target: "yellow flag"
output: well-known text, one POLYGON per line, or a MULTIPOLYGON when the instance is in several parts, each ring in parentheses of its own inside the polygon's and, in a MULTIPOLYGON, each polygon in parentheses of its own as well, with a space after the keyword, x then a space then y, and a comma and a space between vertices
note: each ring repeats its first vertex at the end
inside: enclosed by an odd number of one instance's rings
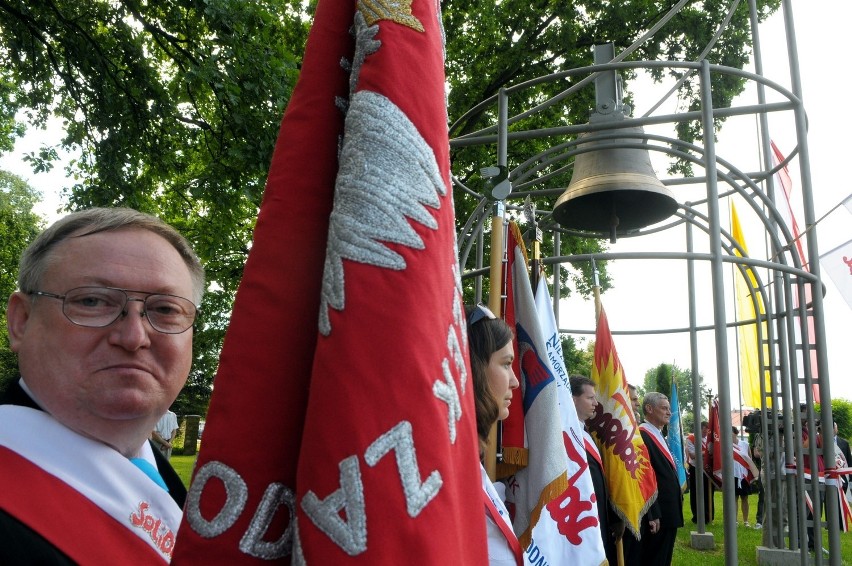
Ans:
MULTIPOLYGON (((738 326, 739 361, 742 384, 743 403, 748 406, 761 408, 760 376, 757 323, 738 326)), ((735 269, 735 297, 737 321, 756 320, 756 313, 765 314, 761 295, 756 294, 756 301, 752 300, 752 290, 757 288, 757 281, 751 268, 746 268, 747 281, 739 269, 735 269)), ((748 256, 748 252, 735 206, 731 201, 731 235, 743 250, 744 255, 735 250, 735 254, 742 257, 748 256)), ((764 376, 765 390, 769 392, 770 382, 770 375, 767 370, 764 376)), ((766 339, 768 330, 765 320, 761 323, 761 336, 766 339)), ((768 346, 763 347, 764 362, 768 364, 768 346)), ((767 408, 772 406, 771 396, 766 401, 767 408)))

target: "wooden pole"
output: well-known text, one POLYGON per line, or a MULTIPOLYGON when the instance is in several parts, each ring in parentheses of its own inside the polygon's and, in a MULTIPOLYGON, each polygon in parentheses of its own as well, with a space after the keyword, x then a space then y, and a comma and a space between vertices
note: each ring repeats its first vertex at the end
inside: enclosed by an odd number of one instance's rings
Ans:
POLYGON ((596 327, 599 320, 602 307, 600 295, 599 275, 594 258, 592 258, 591 262, 593 274, 593 279, 594 283, 593 288, 595 308, 595 321, 596 327))
MULTIPOLYGON (((503 231, 504 215, 504 204, 499 201, 495 203, 491 226, 490 282, 488 307, 498 318, 502 316, 503 275, 504 271, 503 267, 504 245, 503 231)), ((490 431, 486 446, 484 463, 487 474, 492 481, 496 481, 497 427, 496 421, 490 431)))

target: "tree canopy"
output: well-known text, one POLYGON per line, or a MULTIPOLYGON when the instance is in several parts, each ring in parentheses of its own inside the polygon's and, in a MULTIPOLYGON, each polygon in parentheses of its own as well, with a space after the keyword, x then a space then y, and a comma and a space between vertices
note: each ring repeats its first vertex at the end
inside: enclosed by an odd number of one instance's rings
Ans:
MULTIPOLYGON (((298 75, 314 3, 297 0, 163 0, 158 2, 90 0, 3 0, 0 4, 0 152, 7 151, 25 128, 42 128, 50 116, 63 120, 66 135, 27 157, 35 171, 48 170, 57 162, 59 146, 78 150, 80 157, 69 164, 67 195, 70 209, 122 205, 157 214, 188 236, 205 264, 211 287, 203 304, 195 342, 195 361, 188 385, 179 401, 178 412, 204 413, 234 294, 242 274, 281 116, 298 75)), ((664 0, 628 0, 618 3, 583 0, 571 2, 532 1, 454 0, 443 2, 452 137, 475 130, 494 118, 489 109, 458 119, 500 88, 551 73, 590 64, 593 44, 612 41, 618 51, 631 44, 675 4, 664 0)), ((705 2, 685 7, 631 57, 645 59, 696 59, 722 21, 728 2, 705 2)), ((748 9, 743 2, 707 57, 713 62, 741 68, 749 56, 748 9)), ((452 153, 453 173, 463 182, 480 191, 485 185, 479 168, 494 164, 493 148, 479 146, 452 153)), ((582 100, 568 107, 555 108, 532 119, 524 127, 585 121, 592 102, 582 100)), ((605 249, 600 239, 564 238, 561 253, 588 253, 605 249)), ((725 107, 742 89, 741 81, 720 81, 713 88, 714 104, 725 107)), ((517 164, 552 142, 534 141, 514 146, 509 160, 517 164)), ((593 281, 588 266, 580 266, 569 287, 587 294, 593 281)), ((463 223, 477 200, 456 189, 457 217, 463 223)), ((695 86, 687 81, 679 94, 685 106, 696 106, 695 86)), ((758 0, 761 18, 777 8, 780 0, 758 0)), ((679 133, 687 140, 699 135, 694 124, 684 124, 679 133)), ((522 108, 548 92, 530 92, 527 99, 515 101, 522 108)))
MULTIPOLYGON (((42 228, 43 221, 32 209, 42 197, 19 177, 0 169, 0 299, 4 307, 10 295, 17 289, 18 262, 22 252, 42 228)), ((5 306, 0 313, 0 386, 17 376, 17 364, 16 357, 9 348, 5 306)))

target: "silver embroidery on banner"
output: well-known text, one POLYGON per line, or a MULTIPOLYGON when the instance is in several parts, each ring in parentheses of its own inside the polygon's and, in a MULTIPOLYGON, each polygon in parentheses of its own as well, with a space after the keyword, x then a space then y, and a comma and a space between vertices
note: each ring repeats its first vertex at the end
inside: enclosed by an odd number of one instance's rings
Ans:
POLYGON ((295 517, 295 495, 293 491, 282 483, 274 482, 267 487, 261 500, 260 504, 239 544, 239 549, 248 555, 267 560, 272 560, 286 556, 291 553, 293 532, 295 517), (268 541, 264 539, 275 514, 282 505, 286 505, 289 515, 288 527, 277 541, 268 541))
POLYGON ((309 490, 302 499, 301 506, 311 521, 345 552, 351 556, 355 556, 367 550, 367 529, 363 485, 357 456, 350 456, 339 463, 340 479, 340 487, 321 501, 314 492, 309 490), (345 510, 346 520, 341 517, 340 510, 345 510))
POLYGON ((446 190, 432 150, 402 111, 381 94, 361 90, 353 95, 348 113, 335 192, 334 208, 331 214, 322 289, 319 329, 326 336, 331 330, 328 308, 343 310, 345 304, 344 259, 383 268, 402 270, 406 267, 403 257, 388 247, 386 243, 398 244, 414 249, 424 249, 423 241, 410 224, 411 220, 434 230, 439 226, 427 207, 437 209, 446 190))
POLYGON ((441 475, 437 470, 433 470, 425 481, 421 483, 419 468, 417 462, 411 423, 407 421, 401 421, 393 428, 375 440, 365 452, 365 460, 371 467, 376 465, 391 449, 395 452, 397 467, 406 502, 407 511, 412 518, 416 517, 440 491, 443 483, 441 475))
POLYGON ((211 461, 206 463, 201 467, 193 480, 192 486, 188 493, 185 506, 185 512, 188 523, 193 530, 204 538, 213 538, 223 533, 233 525, 243 511, 248 497, 247 484, 234 469, 219 461, 211 461), (222 481, 226 494, 226 499, 219 513, 209 521, 202 516, 200 509, 200 499, 207 482, 214 477, 222 481))

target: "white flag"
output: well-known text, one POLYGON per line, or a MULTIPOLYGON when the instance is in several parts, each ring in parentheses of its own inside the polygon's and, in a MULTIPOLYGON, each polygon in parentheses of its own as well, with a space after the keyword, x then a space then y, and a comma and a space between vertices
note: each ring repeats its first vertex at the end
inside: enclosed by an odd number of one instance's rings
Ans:
MULTIPOLYGON (((570 500, 578 507, 584 503, 593 501, 594 491, 583 440, 583 427, 578 418, 571 393, 568 373, 565 367, 560 337, 553 312, 551 299, 545 278, 541 278, 536 289, 535 302, 546 351, 558 387, 557 391, 561 424, 568 462, 569 489, 575 494, 570 500)), ((535 542, 543 546, 548 540, 556 542, 562 540, 564 554, 560 557, 559 564, 600 564, 606 559, 597 516, 597 504, 585 506, 581 515, 573 517, 573 524, 566 524, 565 518, 561 521, 540 521, 533 533, 535 542), (563 537, 573 541, 572 545, 566 548, 563 537)))
POLYGON ((852 240, 847 242, 820 256, 820 266, 823 272, 828 274, 835 284, 848 305, 852 308, 852 240))

